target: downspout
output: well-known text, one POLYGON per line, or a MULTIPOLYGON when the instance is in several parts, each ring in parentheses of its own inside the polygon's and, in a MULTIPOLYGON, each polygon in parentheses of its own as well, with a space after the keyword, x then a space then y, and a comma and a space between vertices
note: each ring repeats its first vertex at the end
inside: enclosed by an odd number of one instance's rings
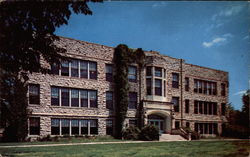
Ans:
POLYGON ((181 100, 180 106, 181 104, 181 127, 183 127, 183 81, 182 76, 183 78, 182 74, 183 76, 183 70, 182 72, 183 68, 182 65, 183 61, 184 60, 180 59, 180 71, 181 69, 180 76, 180 81, 181 79, 180 83, 181 87, 181 91, 180 95, 181 99, 180 102, 181 100))

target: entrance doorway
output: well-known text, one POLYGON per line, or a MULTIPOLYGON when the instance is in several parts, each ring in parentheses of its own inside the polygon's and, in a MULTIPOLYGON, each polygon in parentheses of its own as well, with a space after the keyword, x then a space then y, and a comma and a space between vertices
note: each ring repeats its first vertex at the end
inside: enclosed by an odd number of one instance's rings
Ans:
POLYGON ((153 125, 159 129, 159 133, 163 133, 164 131, 164 118, 157 115, 149 115, 148 118, 148 123, 149 125, 153 125))

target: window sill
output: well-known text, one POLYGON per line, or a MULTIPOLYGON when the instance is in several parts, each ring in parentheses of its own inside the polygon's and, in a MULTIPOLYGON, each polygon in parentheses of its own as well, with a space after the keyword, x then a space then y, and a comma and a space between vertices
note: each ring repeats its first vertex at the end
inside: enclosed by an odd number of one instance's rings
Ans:
POLYGON ((95 110, 93 109, 98 109, 98 107, 95 108, 91 107, 87 108, 89 107, 74 107, 70 106, 72 107, 68 106, 57 106, 49 105, 50 107, 57 108, 62 108, 75 109, 90 109, 95 110))

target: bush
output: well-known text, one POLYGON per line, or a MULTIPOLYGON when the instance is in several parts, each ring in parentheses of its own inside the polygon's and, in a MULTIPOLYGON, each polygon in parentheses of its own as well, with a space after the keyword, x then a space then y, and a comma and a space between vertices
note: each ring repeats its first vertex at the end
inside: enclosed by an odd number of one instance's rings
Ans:
POLYGON ((140 131, 137 127, 131 126, 123 130, 122 131, 122 135, 123 139, 130 140, 138 140, 139 138, 140 131))
POLYGON ((158 128, 152 125, 148 125, 144 127, 143 127, 140 134, 140 139, 143 140, 148 141, 159 140, 159 132, 158 128))
POLYGON ((193 130, 190 130, 192 129, 185 127, 187 128, 182 128, 185 132, 186 130, 186 132, 191 134, 191 140, 195 140, 200 139, 200 134, 197 132, 193 130))

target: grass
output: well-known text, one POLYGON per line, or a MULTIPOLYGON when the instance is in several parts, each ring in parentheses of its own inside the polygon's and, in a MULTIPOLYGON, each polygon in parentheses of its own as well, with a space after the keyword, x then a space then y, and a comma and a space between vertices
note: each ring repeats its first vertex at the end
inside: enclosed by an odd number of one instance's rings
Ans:
POLYGON ((145 143, 131 143, 127 144, 123 143, 119 144, 105 144, 87 145, 65 146, 36 147, 16 148, 0 148, 0 153, 2 156, 21 157, 78 157, 111 157, 109 156, 116 157, 174 157, 235 157, 245 157, 249 155, 250 149, 248 141, 190 141, 184 141, 182 142, 167 142, 145 143))

